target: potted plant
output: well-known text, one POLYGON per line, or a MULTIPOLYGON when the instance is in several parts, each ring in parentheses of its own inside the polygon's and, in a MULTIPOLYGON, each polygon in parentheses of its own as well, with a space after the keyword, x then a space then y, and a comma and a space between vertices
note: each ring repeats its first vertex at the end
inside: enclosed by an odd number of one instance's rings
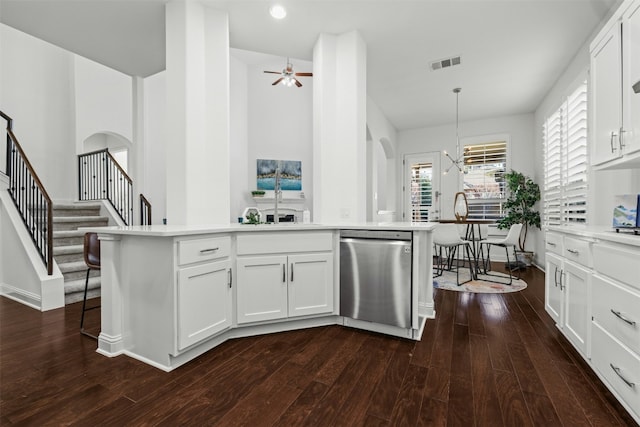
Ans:
POLYGON ((253 197, 263 197, 265 193, 265 191, 263 190, 252 190, 251 193, 253 197))
POLYGON ((506 212, 505 216, 499 220, 497 224, 499 229, 508 229, 514 224, 520 223, 523 225, 521 233, 519 237, 519 247, 520 251, 516 255, 519 263, 521 262, 528 266, 532 265, 533 253, 525 251, 525 245, 528 233, 529 227, 536 227, 540 230, 541 218, 539 211, 534 208, 535 204, 541 199, 539 186, 529 177, 519 172, 512 170, 503 176, 504 178, 509 196, 503 206, 506 212))

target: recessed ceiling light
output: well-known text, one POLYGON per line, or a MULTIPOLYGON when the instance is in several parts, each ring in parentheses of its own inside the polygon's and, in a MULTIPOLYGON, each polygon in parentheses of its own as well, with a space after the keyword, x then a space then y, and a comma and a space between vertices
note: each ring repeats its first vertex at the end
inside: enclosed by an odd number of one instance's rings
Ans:
POLYGON ((286 9, 282 6, 278 4, 274 4, 276 5, 271 6, 270 10, 269 10, 272 17, 276 19, 283 19, 286 15, 287 14, 286 9))

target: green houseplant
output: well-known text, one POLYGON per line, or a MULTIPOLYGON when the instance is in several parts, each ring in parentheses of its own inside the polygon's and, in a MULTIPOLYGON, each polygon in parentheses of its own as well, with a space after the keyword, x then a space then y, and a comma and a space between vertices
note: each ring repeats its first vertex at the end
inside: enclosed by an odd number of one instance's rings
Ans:
MULTIPOLYGON (((523 225, 521 233, 519 237, 519 248, 521 253, 525 253, 525 245, 528 233, 529 227, 536 227, 540 230, 541 220, 540 212, 534 208, 536 203, 541 199, 539 186, 529 177, 517 171, 512 170, 505 174, 504 178, 508 193, 508 197, 503 206, 507 214, 497 222, 499 229, 508 229, 514 224, 520 223, 523 225)), ((529 261, 526 265, 531 265, 529 261)))

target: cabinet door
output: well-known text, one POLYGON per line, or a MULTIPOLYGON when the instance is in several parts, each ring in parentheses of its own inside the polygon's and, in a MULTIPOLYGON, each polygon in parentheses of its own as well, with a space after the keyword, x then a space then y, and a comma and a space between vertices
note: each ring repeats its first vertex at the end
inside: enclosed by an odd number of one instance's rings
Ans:
POLYGON ((288 256, 289 268, 289 286, 288 290, 289 316, 299 316, 333 312, 334 287, 333 274, 333 253, 323 253, 321 254, 310 254, 292 255, 288 256))
POLYGON ((623 79, 623 103, 624 121, 623 126, 625 130, 623 137, 624 146, 624 153, 629 154, 640 151, 640 107, 640 94, 634 93, 632 87, 635 83, 640 81, 640 1, 635 1, 625 13, 623 17, 623 59, 624 70, 623 79))
POLYGON ((562 258, 561 258, 554 254, 547 252, 546 255, 545 293, 545 308, 547 312, 554 320, 558 326, 562 326, 563 285, 561 281, 562 279, 562 258))
POLYGON ((593 126, 592 133, 592 164, 598 164, 620 157, 619 135, 622 124, 622 98, 621 89, 622 85, 621 52, 621 28, 618 22, 597 45, 591 55, 591 89, 592 101, 590 105, 593 126))
POLYGON ((231 323, 231 309, 232 303, 230 283, 230 262, 226 260, 218 262, 209 263, 192 267, 180 269, 178 273, 177 296, 177 306, 178 350, 182 350, 229 327, 231 323))
POLYGON ((590 282, 588 270, 576 264, 566 261, 564 262, 564 285, 565 289, 564 316, 564 333, 574 345, 583 355, 587 355, 588 331, 590 320, 588 305, 588 299, 590 282))
POLYGON ((257 256, 255 257, 237 257, 237 318, 238 324, 285 318, 287 317, 287 256, 257 256))

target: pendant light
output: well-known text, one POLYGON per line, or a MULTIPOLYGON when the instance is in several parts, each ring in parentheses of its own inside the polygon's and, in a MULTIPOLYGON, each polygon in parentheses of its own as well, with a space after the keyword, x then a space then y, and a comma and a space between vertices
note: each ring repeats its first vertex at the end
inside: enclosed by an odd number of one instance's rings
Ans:
POLYGON ((451 161, 451 165, 448 166, 442 174, 446 174, 455 166, 461 174, 463 171, 463 155, 460 154, 459 126, 459 93, 461 92, 461 88, 454 88, 452 92, 456 94, 456 125, 455 123, 456 131, 456 155, 455 160, 446 150, 442 153, 451 161))

